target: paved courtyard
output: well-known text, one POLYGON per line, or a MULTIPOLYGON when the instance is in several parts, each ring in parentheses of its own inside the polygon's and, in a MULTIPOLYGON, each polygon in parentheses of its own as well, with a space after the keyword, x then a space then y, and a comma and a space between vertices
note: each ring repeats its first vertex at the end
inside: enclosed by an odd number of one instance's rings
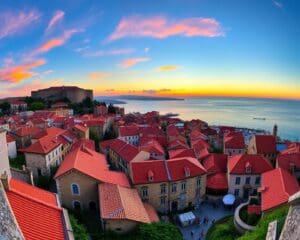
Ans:
POLYGON ((180 230, 183 236, 183 240, 196 240, 201 239, 201 240, 205 239, 206 231, 210 228, 212 224, 212 220, 217 220, 222 218, 226 216, 233 215, 234 213, 234 208, 230 209, 225 209, 222 204, 218 204, 218 205, 215 209, 211 204, 207 203, 203 203, 199 208, 199 209, 192 211, 194 212, 195 216, 200 218, 200 224, 193 225, 185 227, 180 227, 180 230), (203 221, 205 217, 209 219, 208 223, 203 223, 203 221), (204 236, 201 236, 201 233, 204 233, 204 236), (193 231, 193 237, 191 233, 191 232, 193 231))

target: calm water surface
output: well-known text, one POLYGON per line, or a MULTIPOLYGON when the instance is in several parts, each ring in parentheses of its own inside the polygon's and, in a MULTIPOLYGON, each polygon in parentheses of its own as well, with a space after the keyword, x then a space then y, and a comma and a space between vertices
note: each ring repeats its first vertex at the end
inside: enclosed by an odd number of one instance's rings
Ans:
POLYGON ((125 100, 128 103, 124 105, 126 113, 133 112, 139 112, 143 113, 155 110, 163 114, 171 112, 174 113, 178 113, 180 118, 185 120, 189 120, 198 118, 208 122, 210 124, 228 125, 240 127, 258 128, 272 131, 274 124, 277 124, 279 128, 279 135, 284 138, 292 140, 300 140, 300 101, 271 99, 259 99, 237 98, 188 98, 183 101, 147 101, 125 100), (266 118, 266 120, 255 120, 254 117, 262 118, 266 118))

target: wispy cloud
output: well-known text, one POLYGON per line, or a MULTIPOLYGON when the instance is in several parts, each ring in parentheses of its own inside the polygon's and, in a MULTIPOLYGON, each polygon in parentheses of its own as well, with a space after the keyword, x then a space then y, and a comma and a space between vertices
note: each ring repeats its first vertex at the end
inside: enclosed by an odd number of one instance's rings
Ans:
POLYGON ((66 13, 60 10, 59 10, 55 12, 53 16, 49 22, 49 23, 45 31, 46 33, 50 31, 54 26, 63 20, 65 14, 66 13))
POLYGON ((93 51, 85 51, 83 52, 84 49, 82 49, 83 55, 85 57, 96 57, 111 56, 120 55, 124 55, 132 53, 136 51, 134 48, 122 48, 118 49, 105 50, 93 51))
POLYGON ((0 69, 0 81, 5 81, 10 82, 17 83, 27 78, 29 78, 35 75, 35 73, 31 71, 30 70, 45 64, 46 62, 45 60, 41 59, 40 59, 33 62, 21 65, 19 65, 2 69, 0 69))
POLYGON ((17 33, 24 32, 27 27, 31 26, 33 22, 37 21, 40 17, 41 15, 38 11, 34 10, 31 10, 27 12, 23 11, 7 12, 1 12, 0 17, 0 39, 2 39, 11 35, 13 35, 17 33))
POLYGON ((32 55, 37 55, 42 53, 47 52, 52 49, 63 45, 75 34, 83 31, 83 29, 70 29, 63 32, 65 33, 62 36, 55 38, 49 40, 43 44, 38 48, 35 50, 34 51, 32 55))
POLYGON ((273 0, 273 4, 278 8, 283 9, 283 4, 280 2, 273 0))
POLYGON ((148 61, 151 59, 149 58, 130 58, 123 60, 120 64, 122 68, 128 68, 133 66, 139 63, 148 61))
POLYGON ((4 97, 21 96, 25 96, 30 94, 30 91, 44 88, 54 86, 61 85, 63 84, 63 80, 62 78, 58 78, 58 79, 47 80, 47 81, 36 80, 28 82, 24 82, 20 84, 15 84, 11 83, 8 87, 0 89, 0 95, 4 97))
POLYGON ((121 20, 113 33, 108 37, 108 41, 112 41, 123 38, 128 37, 142 37, 165 38, 176 35, 179 35, 187 37, 201 36, 204 37, 217 37, 225 35, 221 28, 221 24, 213 18, 201 18, 203 17, 188 18, 177 20, 168 19, 162 16, 146 17, 138 15, 134 15, 132 16, 126 17, 121 20))
POLYGON ((111 75, 110 73, 100 72, 91 72, 93 73, 89 73, 88 76, 89 78, 93 80, 97 80, 102 79, 106 77, 111 76, 111 75))
POLYGON ((144 52, 147 53, 151 50, 149 49, 151 48, 147 47, 145 49, 144 47, 144 52))
POLYGON ((173 65, 164 65, 166 66, 161 66, 156 70, 161 71, 169 71, 176 70, 180 67, 173 65))

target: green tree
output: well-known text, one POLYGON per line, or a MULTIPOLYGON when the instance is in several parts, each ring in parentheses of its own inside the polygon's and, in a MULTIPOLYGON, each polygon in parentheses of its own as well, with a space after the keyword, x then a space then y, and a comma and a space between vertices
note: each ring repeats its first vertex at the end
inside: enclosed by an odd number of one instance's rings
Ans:
POLYGON ((43 102, 37 101, 32 103, 31 102, 30 109, 34 111, 39 110, 43 110, 45 108, 45 104, 43 102))
POLYGON ((9 114, 10 112, 10 103, 8 102, 2 102, 4 103, 0 103, 0 109, 1 109, 3 114, 9 114))
POLYGON ((73 215, 69 214, 70 220, 72 227, 74 235, 75 240, 89 240, 89 236, 86 227, 82 224, 80 224, 76 218, 73 215))
POLYGON ((155 222, 154 223, 148 224, 142 224, 138 227, 137 234, 137 238, 135 239, 144 240, 149 240, 147 239, 156 240, 163 240, 161 239, 168 240, 179 240, 183 239, 178 228, 174 225, 169 223, 155 222))

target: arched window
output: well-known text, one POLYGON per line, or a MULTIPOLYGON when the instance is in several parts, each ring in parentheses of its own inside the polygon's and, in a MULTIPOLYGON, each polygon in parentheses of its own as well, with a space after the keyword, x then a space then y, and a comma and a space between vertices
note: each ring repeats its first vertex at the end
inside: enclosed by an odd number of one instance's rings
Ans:
POLYGON ((78 201, 74 201, 73 204, 73 208, 76 210, 81 210, 81 203, 78 201))
POLYGON ((74 183, 71 185, 72 194, 75 195, 80 195, 80 192, 79 185, 74 183))

